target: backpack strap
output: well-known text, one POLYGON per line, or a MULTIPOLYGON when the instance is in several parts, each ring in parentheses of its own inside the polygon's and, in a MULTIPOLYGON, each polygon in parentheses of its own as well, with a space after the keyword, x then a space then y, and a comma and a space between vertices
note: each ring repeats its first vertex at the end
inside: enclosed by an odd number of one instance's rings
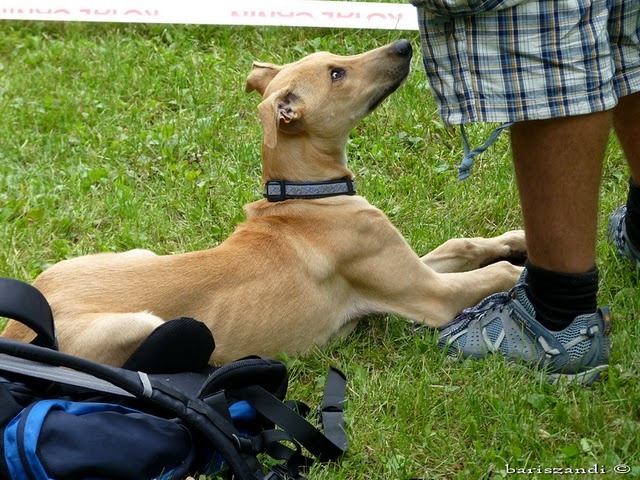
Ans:
POLYGON ((334 460, 343 454, 348 446, 346 435, 344 429, 343 405, 346 389, 346 380, 344 374, 335 368, 331 368, 328 375, 326 384, 322 410, 322 418, 324 434, 286 404, 281 401, 259 385, 247 385, 240 389, 230 389, 229 393, 234 397, 245 400, 255 408, 259 413, 289 434, 292 438, 303 446, 320 461, 324 462, 334 460))
MULTIPOLYGON (((259 384, 246 385, 240 388, 232 388, 225 391, 226 395, 235 399, 241 399, 249 403, 259 415, 276 425, 278 429, 266 429, 256 435, 238 438, 238 445, 241 451, 251 453, 265 452, 273 458, 285 461, 272 467, 263 480, 307 480, 300 472, 300 468, 310 466, 314 460, 303 455, 301 445, 318 460, 324 462, 336 459, 346 451, 347 446, 342 409, 346 387, 345 377, 339 370, 331 368, 327 380, 323 404, 323 420, 324 434, 310 423, 294 409, 297 405, 292 405, 277 398, 259 384), (294 449, 285 445, 294 444, 294 449)), ((309 409, 305 405, 304 411, 309 409)))
POLYGON ((228 464, 238 480, 259 480, 264 477, 238 453, 238 432, 234 425, 226 418, 203 401, 189 396, 143 373, 108 366, 31 344, 0 338, 0 372, 5 371, 17 373, 34 378, 45 379, 127 397, 133 397, 180 419, 203 434, 216 448, 228 464))
MULTIPOLYGON (((246 386, 253 385, 258 385, 272 394, 279 400, 284 400, 288 386, 288 374, 286 366, 280 361, 254 356, 248 356, 217 368, 202 386, 197 396, 207 401, 208 395, 223 391, 230 392, 234 390, 240 390, 246 386)), ((235 399, 231 395, 230 402, 235 399)), ((241 397, 234 400, 242 400, 241 397)))
POLYGON ((56 350, 58 347, 51 308, 42 293, 34 287, 24 282, 9 278, 0 278, 0 316, 16 320, 31 328, 37 335, 32 344, 41 346, 56 350))
POLYGON ((339 449, 341 454, 347 450, 348 443, 345 431, 344 412, 344 405, 347 381, 345 375, 338 369, 331 367, 329 371, 325 387, 321 409, 321 420, 326 437, 339 449))
POLYGON ((284 460, 284 463, 276 465, 265 479, 302 479, 298 469, 311 464, 312 460, 302 455, 301 445, 321 462, 336 459, 347 450, 347 440, 344 428, 343 405, 346 389, 346 377, 337 369, 331 368, 328 375, 323 396, 322 415, 324 434, 305 419, 310 408, 300 402, 283 401, 287 388, 287 376, 286 367, 282 362, 256 357, 248 357, 219 368, 204 383, 197 396, 217 410, 224 411, 236 402, 248 403, 262 420, 263 429, 259 432, 253 431, 238 439, 240 450, 247 453, 265 452, 274 459, 284 460), (285 446, 295 444, 295 450, 285 446))

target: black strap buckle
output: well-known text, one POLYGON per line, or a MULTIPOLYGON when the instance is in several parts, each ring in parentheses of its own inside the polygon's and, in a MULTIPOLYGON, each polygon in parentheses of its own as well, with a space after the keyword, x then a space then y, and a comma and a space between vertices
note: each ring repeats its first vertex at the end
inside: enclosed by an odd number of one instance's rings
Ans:
POLYGON ((230 436, 235 440, 237 448, 240 452, 249 453, 253 454, 259 451, 253 441, 249 438, 245 437, 241 435, 236 435, 235 433, 230 436))
POLYGON ((286 199, 286 182, 282 180, 269 180, 265 186, 264 196, 267 200, 271 202, 275 202, 282 201, 286 199))
POLYGON ((280 464, 273 467, 263 478, 263 480, 308 480, 297 471, 292 475, 292 474, 287 467, 286 464, 280 464))

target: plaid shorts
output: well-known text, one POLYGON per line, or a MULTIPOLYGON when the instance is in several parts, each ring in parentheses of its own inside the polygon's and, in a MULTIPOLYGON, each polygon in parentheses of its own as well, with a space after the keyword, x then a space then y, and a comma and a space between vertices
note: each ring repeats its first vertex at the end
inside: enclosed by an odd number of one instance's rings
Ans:
POLYGON ((450 125, 479 121, 488 122, 513 122, 585 114, 614 108, 619 97, 640 91, 640 0, 411 0, 418 8, 418 18, 426 73, 444 122, 450 125))

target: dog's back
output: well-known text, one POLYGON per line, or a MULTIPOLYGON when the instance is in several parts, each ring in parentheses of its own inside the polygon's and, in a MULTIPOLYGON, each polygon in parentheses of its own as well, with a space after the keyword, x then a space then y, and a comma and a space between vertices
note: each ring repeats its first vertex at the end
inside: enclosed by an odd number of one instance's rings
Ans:
MULTIPOLYGON (((34 283, 51 303, 62 351, 76 350, 79 346, 118 340, 124 331, 129 338, 146 335, 163 321, 182 316, 191 317, 206 322, 218 344, 213 359, 216 363, 225 363, 245 355, 258 354, 274 357, 281 352, 299 353, 312 344, 323 344, 353 317, 362 315, 368 309, 356 290, 350 289, 343 270, 353 254, 352 242, 360 228, 371 228, 367 239, 379 234, 381 225, 390 225, 383 214, 361 197, 335 197, 321 200, 278 203, 259 201, 246 206, 248 217, 225 242, 212 249, 175 255, 158 256, 139 250, 119 254, 109 253, 83 256, 58 263, 39 276, 34 283), (320 315, 323 320, 320 326, 316 320, 320 315)), ((10 322, 3 335, 27 341, 33 334, 18 322, 10 322)), ((123 360, 135 342, 121 346, 123 360)))

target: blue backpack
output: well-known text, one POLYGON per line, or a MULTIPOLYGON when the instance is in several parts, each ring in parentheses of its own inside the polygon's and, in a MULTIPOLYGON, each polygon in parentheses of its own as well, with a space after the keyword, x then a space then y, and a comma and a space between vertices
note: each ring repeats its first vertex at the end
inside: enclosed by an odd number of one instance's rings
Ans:
POLYGON ((169 321, 156 329, 140 346, 122 368, 115 368, 58 352, 51 310, 46 300, 36 288, 17 280, 0 278, 0 316, 20 321, 33 329, 37 337, 29 344, 0 337, 0 477, 18 480, 73 479, 181 479, 197 475, 244 480, 305 479, 301 472, 314 461, 329 462, 341 456, 347 447, 342 408, 346 386, 344 375, 336 369, 330 368, 320 411, 325 434, 305 419, 310 409, 301 402, 284 401, 288 386, 288 371, 282 362, 256 357, 245 358, 219 368, 207 364, 215 345, 212 334, 205 325, 191 318, 181 318, 169 321))

